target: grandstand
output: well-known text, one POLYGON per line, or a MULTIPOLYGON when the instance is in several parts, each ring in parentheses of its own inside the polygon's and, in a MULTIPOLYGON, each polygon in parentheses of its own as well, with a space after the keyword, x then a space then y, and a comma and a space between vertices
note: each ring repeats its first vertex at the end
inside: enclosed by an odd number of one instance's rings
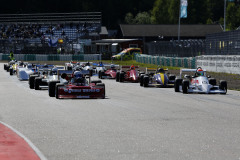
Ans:
POLYGON ((13 49, 15 53, 34 54, 52 54, 56 53, 58 47, 62 48, 63 53, 76 53, 73 49, 73 45, 81 43, 81 39, 98 39, 99 35, 101 31, 101 21, 102 17, 100 12, 82 12, 78 13, 48 13, 26 14, 4 14, 0 15, 0 53, 6 53, 13 49))

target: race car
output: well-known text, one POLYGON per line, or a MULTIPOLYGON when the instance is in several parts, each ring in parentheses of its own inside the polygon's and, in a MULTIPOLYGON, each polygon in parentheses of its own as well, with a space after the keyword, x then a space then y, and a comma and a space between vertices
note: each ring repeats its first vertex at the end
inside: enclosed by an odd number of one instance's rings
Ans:
POLYGON ((29 88, 32 89, 39 90, 39 86, 42 78, 43 79, 45 77, 47 77, 48 72, 49 72, 53 69, 54 65, 51 65, 45 64, 43 65, 36 65, 35 70, 35 74, 33 74, 29 75, 28 84, 29 82, 29 88), (34 85, 37 84, 36 86, 34 85), (39 80, 36 80, 37 79, 39 80))
POLYGON ((174 87, 174 84, 176 76, 174 75, 169 75, 164 72, 168 71, 168 69, 166 69, 160 68, 156 70, 151 68, 146 68, 146 74, 142 74, 140 77, 140 86, 146 87, 150 86, 161 87, 174 87))
POLYGON ((212 78, 209 75, 207 78, 206 74, 206 70, 204 70, 200 67, 196 68, 198 69, 181 69, 180 72, 180 77, 175 79, 175 92, 183 92, 184 94, 193 93, 204 93, 208 94, 213 93, 226 94, 227 92, 227 82, 224 80, 220 80, 219 85, 216 84, 216 79, 212 78), (184 79, 182 79, 182 72, 193 72, 195 73, 193 76, 187 75, 184 76, 184 79))
POLYGON ((37 67, 36 66, 38 65, 34 64, 26 64, 25 66, 21 66, 17 67, 17 76, 19 80, 28 80, 30 75, 37 74, 37 69, 36 69, 37 67))
POLYGON ((136 66, 132 65, 133 66, 122 66, 120 72, 119 70, 116 74, 116 82, 122 82, 126 81, 131 82, 139 82, 139 75, 140 71, 135 69, 140 67, 136 66))
POLYGON ((105 65, 104 69, 99 71, 98 74, 98 78, 102 79, 106 78, 109 79, 115 79, 116 77, 117 72, 117 68, 115 68, 120 66, 118 65, 110 64, 112 65, 105 65))
POLYGON ((72 70, 75 66, 79 64, 80 63, 75 61, 71 61, 67 63, 65 63, 65 66, 66 70, 72 70))
MULTIPOLYGON (((49 85, 49 96, 51 97, 55 97, 58 99, 63 99, 67 98, 76 99, 84 99, 97 98, 104 99, 105 97, 105 84, 101 83, 101 81, 99 80, 95 81, 91 81, 91 79, 89 71, 85 70, 80 70, 82 71, 75 71, 71 80, 67 82, 69 83, 60 83, 50 82, 49 85)), ((61 79, 62 78, 65 76, 61 75, 61 79)))

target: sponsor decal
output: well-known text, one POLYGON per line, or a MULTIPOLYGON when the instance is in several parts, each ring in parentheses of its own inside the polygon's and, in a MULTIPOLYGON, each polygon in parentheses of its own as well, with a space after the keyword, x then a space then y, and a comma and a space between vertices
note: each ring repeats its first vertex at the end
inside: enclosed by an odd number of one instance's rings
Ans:
POLYGON ((94 93, 98 92, 96 93, 100 92, 100 89, 64 89, 64 92, 71 93, 80 93, 78 92, 87 93, 94 93))
POLYGON ((191 81, 192 84, 195 83, 199 84, 199 81, 194 79, 191 81))

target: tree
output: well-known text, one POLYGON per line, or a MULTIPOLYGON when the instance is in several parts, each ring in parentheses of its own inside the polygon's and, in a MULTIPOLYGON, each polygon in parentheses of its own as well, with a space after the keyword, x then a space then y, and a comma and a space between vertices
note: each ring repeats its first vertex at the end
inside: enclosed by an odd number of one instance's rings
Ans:
POLYGON ((151 17, 149 13, 147 12, 140 12, 140 14, 139 12, 135 18, 135 23, 138 24, 151 24, 151 17))
POLYGON ((156 0, 154 4, 154 6, 152 10, 152 17, 153 23, 158 24, 167 24, 169 23, 169 19, 168 6, 169 0, 156 0))
POLYGON ((134 23, 134 18, 133 14, 129 12, 129 13, 126 14, 125 19, 125 23, 130 24, 134 24, 135 22, 134 23))

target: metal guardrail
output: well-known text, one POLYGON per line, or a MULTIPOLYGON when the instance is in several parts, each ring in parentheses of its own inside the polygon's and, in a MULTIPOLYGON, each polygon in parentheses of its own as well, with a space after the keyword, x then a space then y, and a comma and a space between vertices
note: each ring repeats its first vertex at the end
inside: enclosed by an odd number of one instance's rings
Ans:
POLYGON ((148 64, 152 64, 162 66, 182 67, 187 68, 196 68, 196 59, 191 57, 184 57, 180 58, 176 57, 170 57, 158 56, 154 56, 142 54, 140 55, 136 55, 136 61, 142 63, 148 64))

